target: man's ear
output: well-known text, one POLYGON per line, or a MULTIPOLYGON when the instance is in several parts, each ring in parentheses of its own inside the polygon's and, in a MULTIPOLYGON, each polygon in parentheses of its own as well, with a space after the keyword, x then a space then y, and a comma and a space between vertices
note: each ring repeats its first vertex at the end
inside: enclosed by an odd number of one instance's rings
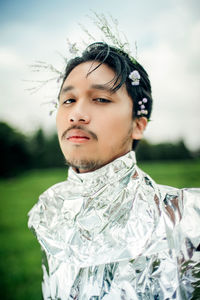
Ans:
POLYGON ((142 117, 134 119, 133 124, 132 139, 135 140, 139 140, 143 137, 143 133, 147 125, 147 118, 145 117, 142 117))

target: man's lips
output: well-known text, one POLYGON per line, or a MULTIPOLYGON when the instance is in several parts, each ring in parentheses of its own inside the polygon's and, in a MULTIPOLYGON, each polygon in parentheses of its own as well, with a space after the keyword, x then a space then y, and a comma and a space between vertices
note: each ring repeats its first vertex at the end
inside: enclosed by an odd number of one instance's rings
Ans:
POLYGON ((71 136, 67 138, 68 140, 73 139, 88 139, 89 141, 89 138, 84 136, 83 136, 73 135, 75 136, 71 136))
POLYGON ((88 133, 85 132, 81 130, 80 130, 73 129, 69 131, 66 136, 66 139, 72 142, 85 142, 91 139, 91 138, 88 133))

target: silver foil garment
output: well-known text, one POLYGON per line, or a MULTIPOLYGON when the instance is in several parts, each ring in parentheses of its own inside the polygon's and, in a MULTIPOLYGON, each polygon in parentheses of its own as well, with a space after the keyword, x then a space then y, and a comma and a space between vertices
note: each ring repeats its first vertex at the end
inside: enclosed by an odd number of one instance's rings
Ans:
POLYGON ((43 280, 42 287, 44 299, 61 300, 75 299, 84 300, 111 300, 192 299, 193 292, 199 290, 200 282, 198 278, 200 274, 199 253, 197 248, 200 241, 199 235, 200 189, 178 189, 166 186, 157 185, 151 178, 137 167, 134 152, 130 152, 94 172, 77 174, 70 168, 68 174, 68 179, 51 187, 41 195, 38 202, 29 213, 29 221, 28 226, 33 229, 45 255, 43 265, 43 280))

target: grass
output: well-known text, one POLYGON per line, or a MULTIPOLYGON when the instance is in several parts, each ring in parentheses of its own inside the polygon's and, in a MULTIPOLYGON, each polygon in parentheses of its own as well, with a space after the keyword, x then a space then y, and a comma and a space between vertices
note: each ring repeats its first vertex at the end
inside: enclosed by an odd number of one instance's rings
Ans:
MULTIPOLYGON (((67 173, 65 169, 52 169, 48 170, 32 171, 16 178, 4 180, 0 180, 0 193, 1 197, 0 208, 0 239, 1 243, 0 252, 1 256, 0 265, 0 299, 9 300, 37 300, 42 299, 41 290, 41 283, 42 279, 40 247, 32 233, 27 227, 27 213, 36 202, 40 194, 46 189, 57 182, 65 180, 67 173)), ((139 166, 153 177, 155 181, 162 184, 171 185, 177 187, 200 187, 200 160, 196 161, 172 162, 163 163, 161 162, 140 163, 139 166)))
POLYGON ((173 162, 175 161, 163 162, 154 162, 138 163, 139 167, 150 175, 157 183, 161 184, 168 185, 179 188, 190 187, 200 187, 200 160, 188 160, 184 161, 179 161, 173 162))

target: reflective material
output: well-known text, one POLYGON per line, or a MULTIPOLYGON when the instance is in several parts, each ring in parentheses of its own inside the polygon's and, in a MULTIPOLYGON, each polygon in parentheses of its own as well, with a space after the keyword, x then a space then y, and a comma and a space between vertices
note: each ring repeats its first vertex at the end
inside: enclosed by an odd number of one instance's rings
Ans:
POLYGON ((198 277, 200 273, 199 256, 196 250, 199 244, 199 211, 200 189, 185 189, 181 190, 165 186, 158 185, 146 174, 139 169, 135 163, 135 157, 134 152, 130 152, 94 172, 77 174, 70 167, 67 181, 56 184, 41 195, 39 201, 32 209, 29 214, 29 227, 34 230, 45 254, 43 265, 44 278, 42 287, 44 299, 82 299, 126 300, 135 299, 191 299, 194 291, 198 289, 200 284, 198 277))

